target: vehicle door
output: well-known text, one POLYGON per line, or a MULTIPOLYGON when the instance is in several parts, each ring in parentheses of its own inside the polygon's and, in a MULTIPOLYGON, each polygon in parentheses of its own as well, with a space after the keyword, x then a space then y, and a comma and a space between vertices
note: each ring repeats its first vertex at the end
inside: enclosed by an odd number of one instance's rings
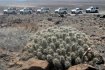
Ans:
POLYGON ((28 11, 28 9, 24 9, 24 13, 27 13, 28 11))
POLYGON ((12 13, 13 10, 12 9, 8 9, 8 13, 12 13))
POLYGON ((95 10, 95 8, 91 8, 91 12, 94 12, 95 10))
POLYGON ((75 13, 79 13, 80 11, 80 9, 76 9, 75 13))

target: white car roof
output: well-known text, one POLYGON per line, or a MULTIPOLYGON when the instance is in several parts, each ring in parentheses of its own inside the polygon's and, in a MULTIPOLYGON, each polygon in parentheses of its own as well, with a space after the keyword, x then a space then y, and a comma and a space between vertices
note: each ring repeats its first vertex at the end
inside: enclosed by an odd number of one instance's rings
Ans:
POLYGON ((81 8, 75 8, 76 10, 81 8))
POLYGON ((95 8, 92 6, 88 7, 91 8, 95 8))
POLYGON ((43 9, 48 9, 50 8, 44 7, 40 8, 43 9))
POLYGON ((7 8, 10 9, 15 9, 16 11, 16 8, 7 8))
POLYGON ((25 7, 23 8, 26 9, 31 9, 33 8, 25 7))
POLYGON ((59 7, 59 9, 68 9, 64 7, 63 7, 59 7))

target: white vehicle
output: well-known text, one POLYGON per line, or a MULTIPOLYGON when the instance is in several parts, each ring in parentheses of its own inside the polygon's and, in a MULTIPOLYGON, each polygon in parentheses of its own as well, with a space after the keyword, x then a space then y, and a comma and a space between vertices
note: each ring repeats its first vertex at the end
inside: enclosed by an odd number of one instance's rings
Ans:
POLYGON ((55 10, 55 13, 62 14, 67 14, 68 10, 67 8, 59 8, 55 10))
POLYGON ((71 14, 82 14, 83 12, 84 11, 80 8, 76 8, 71 10, 71 14))
POLYGON ((16 8, 9 8, 2 11, 4 12, 2 13, 7 14, 17 14, 17 12, 16 8))
POLYGON ((21 15, 22 14, 32 14, 33 12, 32 8, 24 8, 19 11, 21 15))
POLYGON ((50 11, 50 9, 48 8, 43 7, 39 9, 37 9, 36 13, 49 13, 50 11))
POLYGON ((96 7, 91 6, 91 8, 90 6, 87 10, 86 8, 86 13, 98 13, 99 12, 98 9, 100 8, 96 7))

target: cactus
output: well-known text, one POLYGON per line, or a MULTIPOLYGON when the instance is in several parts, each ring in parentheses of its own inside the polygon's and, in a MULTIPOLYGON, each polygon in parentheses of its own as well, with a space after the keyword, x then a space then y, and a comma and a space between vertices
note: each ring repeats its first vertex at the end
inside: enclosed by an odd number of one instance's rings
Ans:
POLYGON ((56 48, 54 43, 50 43, 50 47, 55 50, 56 48))
POLYGON ((57 41, 57 37, 53 36, 51 38, 52 42, 56 43, 55 42, 57 41))
POLYGON ((85 62, 88 62, 89 61, 87 56, 84 56, 83 60, 81 61, 85 62))
POLYGON ((75 60, 76 65, 77 64, 80 64, 82 61, 80 57, 77 57, 75 60))
POLYGON ((42 44, 43 48, 46 48, 47 47, 47 43, 46 39, 42 39, 42 44))
POLYGON ((48 44, 49 43, 53 42, 51 41, 51 37, 48 37, 47 42, 48 40, 48 44))
POLYGON ((63 55, 66 55, 66 49, 64 48, 59 49, 61 50, 61 54, 63 55))
POLYGON ((60 44, 60 42, 58 41, 55 42, 55 47, 58 48, 60 44))
POLYGON ((66 43, 69 44, 70 43, 70 39, 71 39, 68 35, 65 39, 66 43))
POLYGON ((94 58, 93 61, 93 66, 95 66, 99 60, 97 59, 99 58, 94 58))
POLYGON ((66 36, 67 36, 66 33, 63 33, 62 36, 63 36, 63 40, 65 40, 66 36))
POLYGON ((65 57, 63 56, 59 56, 60 62, 63 63, 65 62, 65 57))
POLYGON ((71 55, 71 60, 75 59, 76 57, 76 56, 75 52, 72 52, 71 55))
POLYGON ((39 60, 40 59, 42 58, 42 53, 41 52, 37 52, 37 56, 39 60))
POLYGON ((92 60, 94 56, 93 56, 92 52, 88 52, 87 54, 88 60, 92 60))
POLYGON ((54 58, 58 58, 58 53, 55 53, 53 54, 54 58))
POLYGON ((48 50, 47 49, 43 49, 43 54, 47 54, 48 52, 48 50))
POLYGON ((49 53, 47 56, 48 63, 49 62, 51 62, 53 58, 49 53))
POLYGON ((70 62, 71 64, 71 57, 69 56, 67 56, 66 60, 70 62))
POLYGON ((60 55, 61 54, 61 50, 59 49, 57 49, 56 52, 60 55))
POLYGON ((48 59, 46 57, 46 55, 42 55, 42 59, 44 60, 48 59))
POLYGON ((63 46, 62 42, 59 46, 60 48, 64 48, 64 44, 63 46))
POLYGON ((83 45, 85 51, 88 50, 89 46, 86 44, 83 45))
POLYGON ((71 52, 71 48, 69 44, 66 44, 65 50, 66 48, 66 52, 67 54, 70 50, 71 52))
POLYGON ((48 51, 48 54, 53 54, 54 53, 53 49, 50 48, 48 51))
POLYGON ((82 58, 84 53, 84 49, 83 48, 79 48, 77 53, 79 53, 77 54, 81 57, 79 58, 82 58))
POLYGON ((84 43, 82 39, 78 39, 78 44, 81 46, 83 46, 84 43))
MULTIPOLYGON (((28 50, 29 53, 33 53, 34 56, 39 59, 46 60, 53 63, 53 64, 59 68, 59 67, 66 66, 67 69, 69 66, 85 62, 87 63, 92 62, 94 65, 95 63, 95 59, 98 58, 99 55, 98 55, 92 52, 95 52, 93 51, 88 51, 88 48, 92 47, 93 49, 91 41, 89 40, 88 36, 83 33, 79 31, 74 28, 67 26, 63 26, 59 27, 57 26, 53 26, 55 27, 51 27, 45 30, 43 30, 34 34, 32 38, 29 39, 31 39, 29 44, 27 45, 25 49, 29 49, 28 50)), ((60 69, 62 70, 62 68, 60 69)))
POLYGON ((65 61, 65 67, 66 69, 70 67, 71 65, 72 64, 68 61, 65 61))
POLYGON ((58 68, 57 69, 61 68, 62 67, 60 62, 59 59, 55 58, 54 57, 53 62, 54 66, 58 68))
POLYGON ((77 50, 77 46, 75 42, 72 46, 72 50, 73 52, 77 50))

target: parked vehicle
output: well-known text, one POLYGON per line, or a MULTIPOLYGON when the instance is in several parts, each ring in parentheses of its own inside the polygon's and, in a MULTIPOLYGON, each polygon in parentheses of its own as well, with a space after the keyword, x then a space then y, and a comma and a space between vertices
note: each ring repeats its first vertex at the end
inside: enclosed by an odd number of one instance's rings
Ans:
POLYGON ((71 14, 82 14, 83 13, 83 9, 79 8, 76 8, 71 10, 71 14))
POLYGON ((2 13, 7 14, 17 14, 17 12, 16 8, 9 8, 2 11, 4 12, 2 13))
POLYGON ((60 8, 59 8, 55 10, 55 13, 62 14, 67 14, 68 13, 68 9, 66 8, 62 8, 64 7, 60 8))
POLYGON ((50 11, 50 9, 45 7, 41 7, 43 8, 37 9, 36 13, 49 13, 50 11))
POLYGON ((32 14, 33 12, 32 8, 24 8, 19 11, 21 15, 22 14, 32 14))
POLYGON ((86 13, 98 13, 99 12, 99 8, 98 7, 94 7, 93 6, 89 7, 87 10, 86 8, 86 13))

